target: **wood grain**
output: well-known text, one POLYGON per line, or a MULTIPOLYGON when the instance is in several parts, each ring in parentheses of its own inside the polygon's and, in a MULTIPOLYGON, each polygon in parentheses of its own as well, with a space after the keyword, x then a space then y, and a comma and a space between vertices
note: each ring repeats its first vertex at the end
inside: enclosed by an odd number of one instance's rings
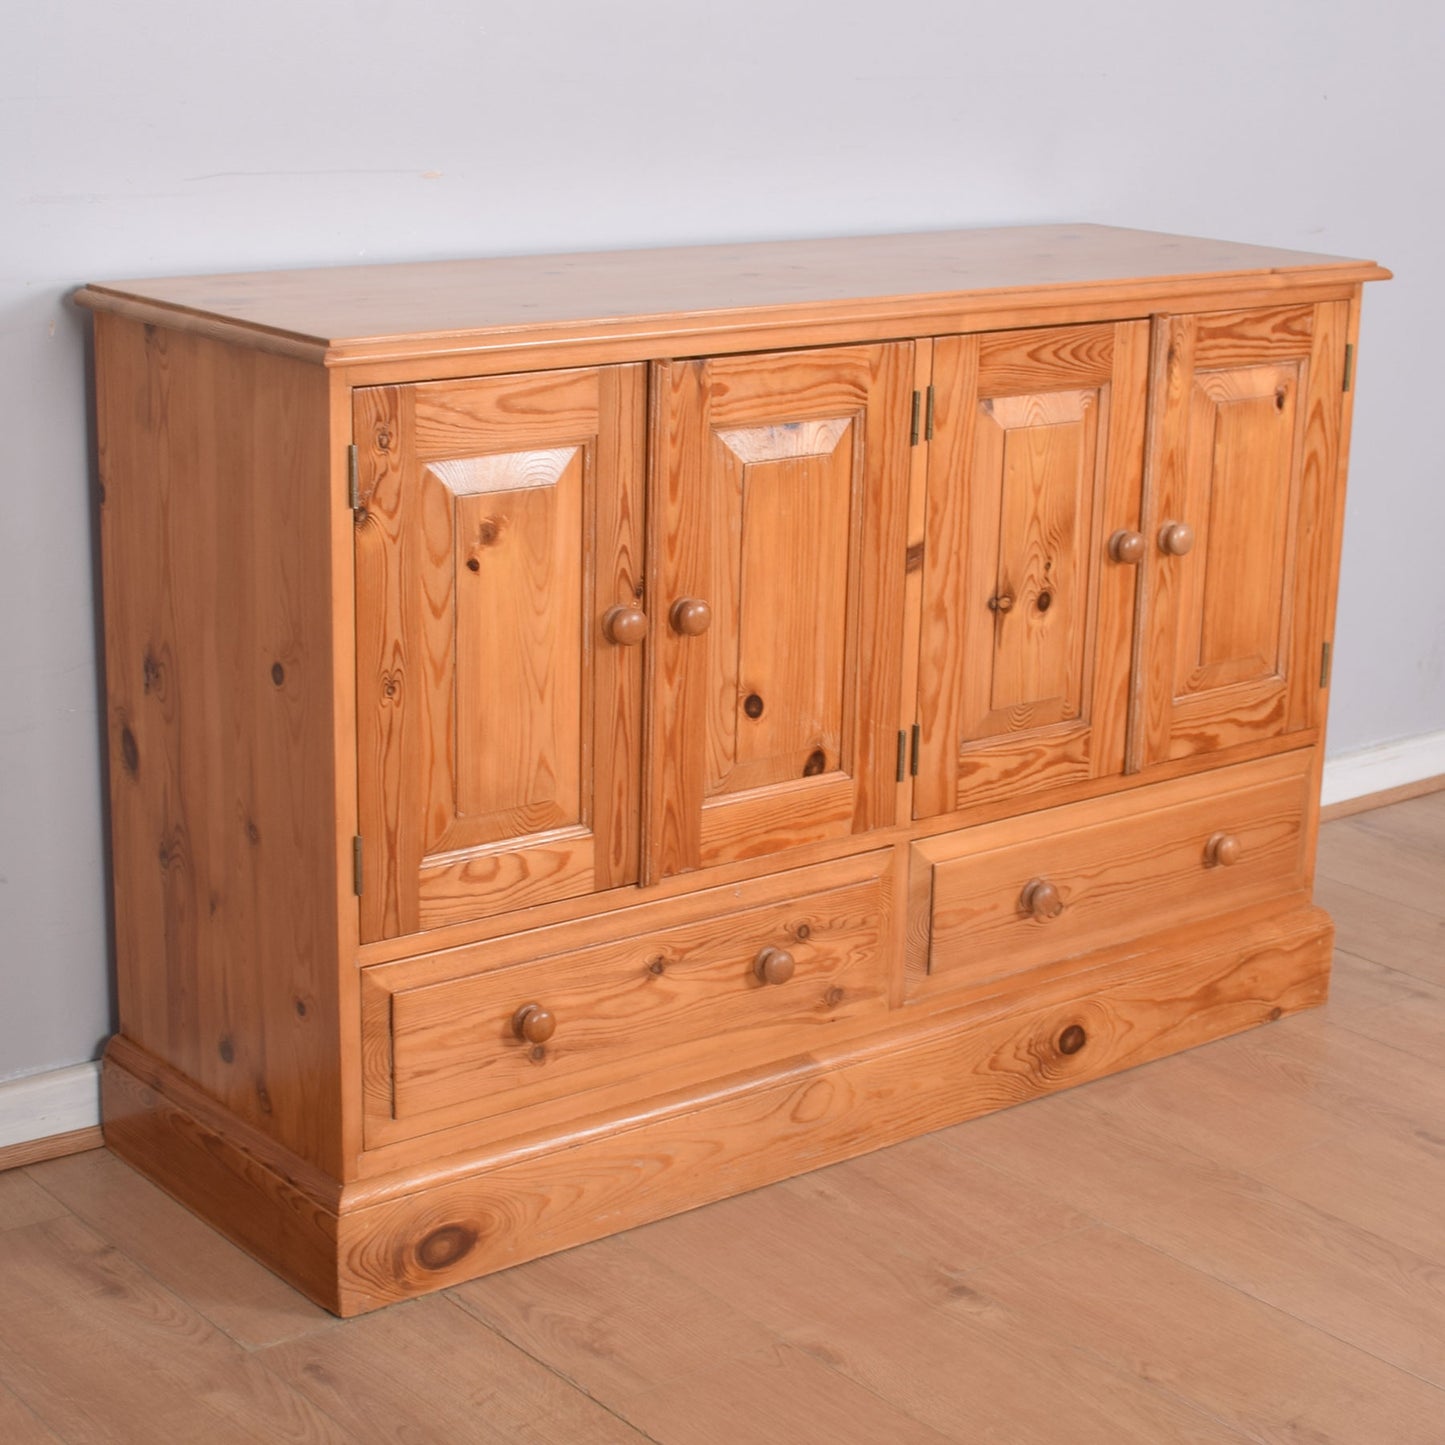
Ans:
POLYGON ((1428 1445, 1438 1438, 1441 1399, 1437 1391, 1412 1375, 1224 1285, 1212 1277, 1112 1229, 1094 1229, 969 1273, 950 1308, 987 1317, 1002 1311, 1040 1329, 1047 1336, 1093 1354, 1123 1372, 1140 1377, 1189 1400, 1249 1440, 1309 1440, 1320 1445, 1351 1445, 1374 1438, 1428 1445))
POLYGON ((914 814, 921 818, 1123 771, 1131 623, 1138 575, 1107 558, 1107 539, 1116 529, 1137 527, 1142 466, 1147 326, 1133 323, 941 339, 935 346, 936 428, 930 450, 918 712, 923 728, 914 814))
POLYGON ((477 1117, 564 1095, 575 1099, 593 1085, 626 1081, 651 1091, 660 1072, 678 1084, 813 1047, 850 1020, 885 1014, 891 961, 887 947, 893 905, 887 879, 882 876, 858 884, 720 918, 714 915, 664 932, 548 957, 449 983, 387 993, 370 1006, 391 1019, 391 1103, 397 1119, 410 1119, 465 1100, 477 1117), (538 998, 558 1019, 557 1034, 544 1045, 528 1045, 511 1027, 516 1010, 538 998), (784 985, 766 986, 754 974, 754 959, 768 946, 788 948, 797 970, 784 985))
POLYGON ((1402 908, 1422 912, 1436 918, 1445 917, 1445 855, 1415 847, 1407 842, 1370 828, 1360 820, 1348 819, 1332 830, 1318 855, 1318 870, 1332 880, 1366 889, 1378 897, 1402 908))
MULTIPOLYGON (((785 1338, 848 1378, 955 1440, 964 1429, 979 1439, 1049 1445, 1066 1429, 1069 1441, 1103 1445, 1173 1441, 1212 1445, 1247 1440, 1198 1406, 1136 1370, 1116 1367, 1089 1349, 1058 1341, 1032 1319, 1011 1318, 1006 1312, 922 1307, 916 1299, 902 1308, 871 1309, 860 1300, 826 1321, 816 1320, 789 1332, 785 1338)), ((939 1281, 958 1295, 967 1295, 967 1279, 939 1281)))
POLYGON ((1250 1166, 1249 1173, 1283 1194, 1407 1249, 1423 1260, 1438 1264, 1445 1255, 1445 1224, 1438 1202, 1445 1197, 1445 1153, 1402 1138, 1351 1130, 1346 1136, 1287 1155, 1262 1158, 1250 1166))
POLYGON ((790 1075, 726 1091, 589 1137, 560 1152, 523 1153, 504 1165, 435 1179, 425 1191, 355 1208, 342 1216, 342 1313, 351 1313, 500 1268, 630 1224, 654 1218, 1054 1089, 1067 1086, 1320 1001, 1327 962, 1328 928, 1312 910, 1254 929, 1247 944, 1237 931, 1187 951, 1177 942, 1089 974, 1085 991, 1038 1013, 1020 1015, 1014 1003, 996 1000, 933 1025, 796 1068, 790 1075), (1088 1047, 1062 1052, 1058 1040, 1070 1026, 1086 1030, 1088 1047))
MULTIPOLYGON (((864 1299, 870 1312, 891 1313, 908 1307, 929 1308, 947 1295, 946 1281, 965 1271, 1091 1226, 1088 1218, 1000 1172, 960 1158, 943 1131, 649 1225, 626 1237, 639 1270, 665 1267, 668 1272, 780 1334, 851 1316, 864 1299)), ((557 1272, 537 1279, 543 1260, 465 1287, 458 1294, 487 1301, 488 1318, 517 1338, 525 1323, 518 1295, 530 1278, 563 1298, 573 1284, 569 1255, 556 1257, 557 1272)))
POLYGON ((167 1098, 155 1086, 159 1078, 142 1079, 111 1057, 103 1064, 102 1087, 106 1140, 110 1149, 311 1298, 331 1310, 336 1306, 335 1262, 338 1226, 333 1202, 320 1199, 245 1149, 202 1116, 196 1100, 170 1081, 173 1098, 167 1098))
POLYGON ((12 1445, 61 1445, 60 1437, 47 1428, 25 1404, 7 1388, 0 1386, 0 1436, 12 1445))
MULTIPOLYGON (((1325 699, 1316 664, 1332 624, 1350 410, 1340 374, 1370 264, 1084 227, 498 262, 90 289, 96 310, 122 1028, 106 1063, 107 1136, 117 1151, 333 1310, 365 1310, 1321 1003, 1331 926, 1308 905, 1325 699), (1195 551, 1136 569, 1115 559, 1107 538, 1182 520, 1199 534, 1195 551), (549 1025, 517 1037, 521 1007, 549 1025)), ((1435 996, 1367 959, 1350 970, 1357 1026, 1298 1031, 1303 1056, 1241 1053, 1245 1069, 1297 1077, 1322 1039, 1427 1064, 1435 996)), ((1359 830, 1324 865, 1403 913, 1402 946, 1427 955, 1438 883, 1425 822, 1359 830)), ((865 1410, 866 1378, 777 1337, 690 1371, 718 1399, 748 1359, 822 1402, 831 1371, 865 1410)), ((261 1348, 296 1327, 225 1250, 213 1268, 238 1294, 206 1308, 261 1348)), ((1385 1099, 1391 1063, 1337 1106, 1400 1139, 1421 1098, 1385 1099)), ((1127 1429, 1194 1430, 1196 1407, 1148 1389, 1130 1397, 1127 1429)), ((158 1230, 107 1225, 185 1291, 203 1296, 205 1267, 170 1274, 158 1230)), ((1272 1122, 1329 1143, 1328 1111, 1285 1086, 1272 1122)), ((905 1399, 890 1356, 881 1429, 940 1428, 905 1399)), ((940 1307, 925 1249, 892 1261, 940 1307)), ((1047 1363, 1061 1400, 1082 1366, 1062 1344, 1047 1363)), ((1196 1140, 1215 1141, 1220 1119, 1180 1109, 1196 1140)), ((68 1198, 101 1224, 77 1164, 68 1198)))
MULTIPOLYGON (((870 1438, 929 1441, 940 1438, 803 1352, 771 1342, 745 1291, 724 1290, 730 1299, 696 1282, 697 1270, 667 1263, 680 1252, 658 1242, 656 1228, 534 1263, 458 1288, 451 1297, 536 1358, 546 1358, 580 1386, 657 1439, 730 1441, 755 1438, 870 1438)), ((760 1233, 740 1233, 730 1206, 767 1202, 756 1194, 696 1213, 675 1222, 702 1222, 705 1253, 746 1259, 749 1276, 765 1274, 776 1251, 765 1247, 770 1236, 781 1241, 794 1233, 776 1222, 760 1233)))
POLYGON ((1344 400, 1341 382, 1347 309, 1342 302, 1316 306, 1307 327, 1297 308, 1201 317, 1164 317, 1157 322, 1161 411, 1150 454, 1144 531, 1152 546, 1144 577, 1150 593, 1141 661, 1146 679, 1138 756, 1146 763, 1215 750, 1250 739, 1312 727, 1319 722, 1321 649, 1329 613, 1342 479, 1338 462, 1344 400), (1154 541, 1166 523, 1192 526, 1197 540, 1188 556, 1170 556, 1154 541))
POLYGON ((56 1158, 97 1148, 103 1143, 102 1131, 98 1125, 46 1136, 0 1148, 0 1173, 52 1158, 56 1158))
POLYGON ((362 893, 362 936, 370 940, 627 883, 637 878, 637 793, 640 775, 642 657, 604 639, 600 622, 610 606, 636 603, 641 582, 641 373, 635 369, 572 371, 471 382, 356 391, 362 508, 356 531, 357 629, 364 656, 358 672, 360 834, 371 846, 374 874, 362 893))
POLYGON ((63 1215, 67 1212, 65 1206, 37 1184, 27 1172, 17 1169, 0 1174, 0 1231, 23 1227, 63 1215))
POLYGON ((80 291, 77 301, 95 309, 112 308, 174 327, 205 327, 245 335, 250 344, 332 361, 428 356, 538 340, 553 348, 580 339, 645 336, 652 355, 669 354, 668 339, 753 328, 738 349, 765 349, 767 331, 840 320, 854 327, 876 321, 880 337, 972 329, 964 319, 970 307, 1119 300, 1139 315, 1139 301, 1251 288, 1274 293, 1316 278, 1346 285, 1389 275, 1372 262, 1107 227, 1078 224, 435 263, 393 267, 370 266, 97 284, 80 291))
MULTIPOLYGON (((1328 1007, 989 1117, 862 1156, 352 1322, 330 1321, 287 1339, 287 1321, 321 1317, 276 1281, 264 1301, 223 1261, 236 1253, 216 1239, 115 1160, 92 1152, 0 1176, 0 1387, 0 1438, 8 1442, 310 1439, 315 1417, 294 1415, 295 1399, 329 1418, 338 1440, 630 1440, 795 1440, 928 1442, 987 1431, 1005 1441, 1123 1438, 1435 1443, 1445 1391, 1336 1331, 1321 1305, 1336 1290, 1340 1320, 1365 1319, 1378 1334, 1391 1301, 1384 1277, 1362 1293, 1331 1252, 1281 1229, 1281 1209, 1409 1251, 1426 1283, 1445 1261, 1438 1201, 1445 1156, 1437 1123, 1445 1093, 1439 1060, 1361 1029, 1442 991, 1428 976, 1445 954, 1408 930, 1430 916, 1324 880, 1341 937, 1365 938, 1400 967, 1337 956, 1328 1007), (1260 1259, 1292 1262, 1307 1286, 1268 1303, 1233 1269, 1253 1238, 1260 1259), (1199 1174, 1233 1179, 1228 1208, 1213 1209, 1199 1174), (250 1350, 196 1319, 227 1309, 250 1350), (1179 1250, 1210 1238, 1231 1269, 1179 1250), (82 1213, 81 1234, 49 1235, 70 1205, 82 1213), (1173 1224, 1179 1236, 1143 1239, 1116 1221, 1138 1219, 1145 1234, 1173 1224)), ((1424 852, 1445 848, 1445 816, 1390 812, 1373 829, 1424 852)))
POLYGON ((1336 828, 1323 833, 1322 864, 1315 881, 1315 900, 1338 919, 1337 943, 1341 951, 1392 968, 1399 968, 1445 988, 1445 910, 1431 911, 1384 898, 1367 888, 1349 880, 1351 875, 1342 860, 1336 861, 1334 848, 1336 828))
POLYGON ((282 1280, 108 1151, 98 1150, 37 1166, 30 1175, 53 1201, 125 1254, 164 1287, 184 1299, 194 1310, 245 1349, 254 1349, 329 1327, 333 1317, 301 1296, 282 1280))
POLYGON ((566 1380, 473 1319, 446 1298, 434 1298, 353 1325, 272 1348, 262 1356, 268 1369, 346 1429, 346 1439, 364 1445, 401 1441, 463 1441, 477 1445, 642 1445, 647 1438, 578 1391, 566 1380))
POLYGON ((1121 915, 1175 925, 1304 888, 1302 840, 1306 777, 1298 776, 1229 791, 1214 787, 1192 801, 1107 822, 1087 822, 1088 804, 1046 812, 1034 837, 993 848, 989 826, 915 846, 915 865, 931 871, 929 971, 975 982, 1088 951, 1117 939, 1121 915), (1036 879, 1056 887, 1062 911, 1054 918, 1033 917, 1023 903, 1024 888, 1036 879), (1209 866, 1206 842, 1221 830, 1239 841, 1242 857, 1234 867, 1209 866))
POLYGON ((460 1287, 449 1294, 462 1308, 535 1358, 552 1360, 596 1398, 614 1405, 665 1380, 685 1380, 720 1362, 755 1352, 760 1339, 759 1321, 742 1300, 735 1303, 699 1286, 651 1247, 645 1231, 598 1241, 594 1248, 555 1255, 460 1287))
POLYGON ((792 1440, 864 1441, 887 1440, 893 1445, 944 1445, 956 1436, 943 1433, 913 1418, 902 1408, 842 1375, 809 1352, 784 1343, 712 1364, 698 1372, 624 1400, 619 1407, 653 1438, 694 1445, 732 1445, 739 1440, 772 1438, 792 1440))
POLYGON ((994 1121, 979 1122, 967 1144, 968 1150, 1045 1188, 1143 1242, 1341 1340, 1438 1385, 1445 1379, 1445 1297, 1440 1290, 1438 1263, 1401 1244, 1341 1220, 1335 1210, 1312 1207, 1268 1188, 1250 1175, 1217 1164, 1180 1146, 1168 1134, 1131 1128, 1117 1111, 1080 1096, 1044 1117, 1021 1118, 1005 1147, 994 1147, 999 1137, 994 1121))
POLYGON ((667 613, 681 599, 700 598, 712 609, 713 625, 698 637, 659 627, 652 650, 645 878, 654 882, 679 872, 866 830, 892 820, 903 582, 898 567, 906 529, 906 455, 912 356, 907 345, 675 363, 655 368, 650 527, 653 607, 667 613))
POLYGON ((335 495, 329 493, 330 396, 324 371, 293 361, 102 315, 96 319, 97 392, 112 846, 120 1028, 129 1038, 182 1070, 241 1119, 318 1165, 341 1171, 340 1058, 344 1031, 337 995, 339 940, 332 667, 330 528, 335 495))
POLYGON ((241 1443, 277 1438, 317 1445, 343 1445, 350 1438, 328 1417, 202 1319, 185 1302, 162 1287, 118 1249, 74 1219, 66 1218, 7 1233, 3 1238, 4 1269, 0 1269, 0 1352, 10 1390, 65 1440, 144 1440, 159 1445, 193 1445, 197 1440, 241 1443), (74 1348, 79 1337, 91 1342, 89 1349, 74 1348))
POLYGON ((1369 1132, 1441 1153, 1445 1146, 1437 1126, 1445 1082, 1445 1070, 1354 1029, 1341 1027, 1322 1014, 1293 1030, 1286 1039, 1232 1042, 1225 1053, 1241 1081, 1252 1081, 1286 1099, 1310 1104, 1333 1114, 1337 1127, 1369 1132))

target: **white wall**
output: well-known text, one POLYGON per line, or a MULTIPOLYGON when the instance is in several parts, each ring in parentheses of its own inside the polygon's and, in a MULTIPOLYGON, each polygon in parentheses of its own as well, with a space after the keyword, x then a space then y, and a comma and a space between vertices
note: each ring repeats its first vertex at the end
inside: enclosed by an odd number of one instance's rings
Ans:
POLYGON ((185 0, 52 0, 7 6, 0 58, 0 428, 0 1078, 89 1058, 109 1027, 83 319, 63 298, 84 280, 295 265, 1081 219, 1379 258, 1399 275, 1366 298, 1332 726, 1333 751, 1445 728, 1445 570, 1437 559, 1445 508, 1432 357, 1445 333, 1445 293, 1434 243, 1445 231, 1438 149, 1445 130, 1445 11, 1431 0, 1367 6, 1336 0, 1216 0, 1207 7, 1129 0, 1077 4, 764 0, 561 3, 530 0, 254 0, 226 7, 185 0))

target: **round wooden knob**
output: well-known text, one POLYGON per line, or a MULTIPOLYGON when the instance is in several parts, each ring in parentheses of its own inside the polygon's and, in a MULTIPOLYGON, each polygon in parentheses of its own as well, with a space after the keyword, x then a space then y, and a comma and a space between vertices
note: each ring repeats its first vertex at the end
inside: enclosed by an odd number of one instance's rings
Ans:
POLYGON ((1171 522, 1164 525, 1159 534, 1159 545, 1162 551, 1172 556, 1184 556, 1193 548, 1195 539, 1194 531, 1188 524, 1180 522, 1171 522))
POLYGON ((554 1014, 538 1003, 529 1003, 519 1008, 513 1016, 512 1027, 517 1037, 524 1042, 540 1045, 548 1041, 555 1033, 557 1022, 554 1014))
POLYGON ((1047 920, 1059 916, 1064 910, 1065 905, 1057 887, 1045 878, 1035 878, 1026 885, 1021 896, 1021 908, 1039 920, 1047 920))
POLYGON ((604 616, 602 624, 604 634, 610 642, 623 646, 635 646, 645 638, 648 630, 648 619, 645 613, 635 608, 618 605, 609 609, 604 616))
POLYGON ((1205 858, 1206 866, 1230 867, 1237 863, 1242 855, 1242 845, 1236 836, 1221 831, 1212 835, 1208 840, 1205 847, 1205 858))
POLYGON ((775 947, 765 947, 757 956, 754 965, 754 972, 763 983, 780 985, 789 981, 794 974, 795 966, 794 956, 786 949, 775 947))
POLYGON ((711 622, 711 608, 705 600, 694 598, 684 598, 676 601, 671 608, 670 617, 671 626, 677 633, 688 636, 696 636, 707 632, 711 622))
POLYGON ((1146 539, 1142 533, 1121 528, 1112 535, 1109 542, 1109 555, 1115 562, 1128 565, 1136 565, 1142 561, 1146 551, 1146 539))

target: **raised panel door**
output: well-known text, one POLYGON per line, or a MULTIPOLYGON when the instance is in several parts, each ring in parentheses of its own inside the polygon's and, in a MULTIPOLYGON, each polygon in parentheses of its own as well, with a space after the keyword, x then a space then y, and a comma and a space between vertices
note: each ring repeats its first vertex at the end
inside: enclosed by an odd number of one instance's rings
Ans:
POLYGON ((894 789, 912 347, 906 343, 659 364, 656 368, 650 525, 654 604, 646 854, 650 879, 869 829, 891 819, 894 789))
POLYGON ((1337 499, 1343 360, 1348 311, 1344 302, 1158 318, 1154 361, 1156 414, 1145 522, 1149 545, 1144 701, 1136 752, 1142 766, 1299 732, 1317 725, 1323 634, 1337 499))
POLYGON ((935 342, 923 560, 924 572, 919 661, 919 745, 913 816, 926 817, 1123 771, 1125 753, 1131 642, 1136 596, 1148 335, 1147 322, 1128 322, 940 338, 935 342), (1118 537, 1133 537, 1133 547, 1118 548, 1118 537))
POLYGON ((361 906, 363 939, 377 939, 637 881, 642 659, 642 451, 645 373, 641 367, 617 367, 357 390, 354 413, 361 505, 356 529, 358 764, 361 835, 367 848, 361 906))

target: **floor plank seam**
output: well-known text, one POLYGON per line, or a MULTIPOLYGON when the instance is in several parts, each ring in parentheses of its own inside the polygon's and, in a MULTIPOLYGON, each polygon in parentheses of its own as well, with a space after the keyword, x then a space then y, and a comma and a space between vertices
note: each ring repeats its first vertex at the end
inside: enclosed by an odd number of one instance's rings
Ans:
MULTIPOLYGON (((1445 986, 1433 979, 1393 963, 1388 964, 1336 944, 1334 953, 1348 959, 1353 963, 1365 965, 1372 968, 1380 969, 1439 991, 1445 996, 1445 986)), ((1328 1002, 1325 1006, 1327 1012, 1329 1007, 1328 1002)))
MULTIPOLYGON (((1218 1284, 1292 1319, 1303 1326, 1390 1367, 1412 1376, 1445 1395, 1445 1383, 1432 1380, 1407 1363, 1381 1355, 1377 1349, 1358 1341, 1344 1338, 1320 1322, 1303 1317, 1292 1310, 1261 1295, 1246 1285, 1224 1277, 1181 1256, 1167 1246, 1150 1243, 1122 1224, 1105 1218, 1100 1223, 1169 1258, 1181 1266, 1212 1279, 1218 1284)), ((1163 1141, 1216 1172, 1234 1173, 1257 1187, 1382 1246, 1388 1252, 1406 1249, 1371 1229, 1334 1215, 1273 1185, 1260 1180, 1241 1169, 1223 1166, 1185 1145, 1172 1141, 1163 1141)), ((992 1158, 981 1156, 994 1167, 1005 1170, 1024 1183, 1030 1182, 1027 1176, 992 1158)), ((1410 1248, 1408 1253, 1434 1269, 1434 1263, 1410 1248)), ((1092 1103, 1088 1106, 1109 1115, 1107 1106, 1092 1103)), ((1159 1142, 1157 1136, 1149 1136, 1146 1130, 1146 1141, 1159 1142)), ((1050 1100, 1038 1100, 1037 1104, 1046 1105, 1050 1100)))
MULTIPOLYGON (((73 1219, 119 1253, 156 1288, 168 1294, 247 1356, 256 1356, 264 1351, 310 1334, 323 1334, 344 1326, 344 1320, 329 1316, 312 1329, 280 1339, 250 1343, 234 1334, 192 1300, 183 1297, 177 1288, 165 1282, 149 1266, 123 1246, 117 1243, 101 1228, 75 1212, 57 1195, 39 1180, 34 1180, 36 1184, 73 1219)), ((228 1248, 236 1250, 250 1262, 256 1263, 255 1258, 230 1241, 218 1235, 218 1240, 228 1248)), ((298 1292, 297 1299, 305 1299, 298 1292)))
POLYGON ((443 1297, 494 1336, 529 1359, 563 1383, 587 1399, 651 1445, 666 1445, 665 1441, 660 1441, 594 1394, 583 1384, 549 1362, 493 1324, 474 1310, 465 1299, 458 1298, 454 1290, 444 1290, 443 1297))
MULTIPOLYGON (((1257 1294, 1246 1286, 1222 1277, 1162 1245, 1150 1242, 1119 1226, 1110 1226, 1145 1249, 1152 1250, 1183 1268, 1193 1271, 1271 1311, 1293 1321, 1302 1327, 1334 1342, 1344 1348, 1369 1358, 1390 1369, 1410 1376, 1445 1397, 1445 1383, 1431 1379, 1406 1363, 1380 1354, 1376 1349, 1357 1340, 1345 1338, 1319 1321, 1303 1317, 1283 1305, 1257 1294)), ((1378 1240, 1380 1236, 1348 1221, 1339 1221, 1378 1240)))

